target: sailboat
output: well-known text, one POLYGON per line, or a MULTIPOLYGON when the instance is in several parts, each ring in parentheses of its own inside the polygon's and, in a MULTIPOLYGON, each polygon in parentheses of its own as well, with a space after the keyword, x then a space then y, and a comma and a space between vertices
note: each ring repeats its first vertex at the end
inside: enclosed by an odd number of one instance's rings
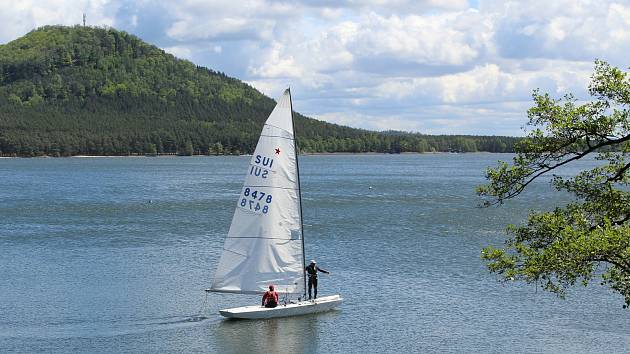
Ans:
POLYGON ((340 295, 325 296, 312 300, 306 300, 306 282, 304 238, 299 170, 290 89, 286 89, 265 123, 247 170, 244 184, 240 194, 211 288, 207 291, 242 294, 263 294, 272 284, 282 299, 277 307, 245 306, 220 310, 222 316, 230 318, 260 319, 300 315, 331 310, 343 302, 340 295))

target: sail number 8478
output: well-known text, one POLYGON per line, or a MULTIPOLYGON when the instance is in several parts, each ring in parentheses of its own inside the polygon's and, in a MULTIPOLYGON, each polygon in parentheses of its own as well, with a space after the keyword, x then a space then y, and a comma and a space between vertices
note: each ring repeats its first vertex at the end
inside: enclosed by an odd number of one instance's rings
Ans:
POLYGON ((269 209, 269 205, 272 201, 272 195, 258 190, 253 190, 249 188, 245 188, 243 194, 245 198, 241 198, 240 202, 240 206, 247 209, 252 210, 256 212, 261 212, 264 214, 268 213, 269 209))

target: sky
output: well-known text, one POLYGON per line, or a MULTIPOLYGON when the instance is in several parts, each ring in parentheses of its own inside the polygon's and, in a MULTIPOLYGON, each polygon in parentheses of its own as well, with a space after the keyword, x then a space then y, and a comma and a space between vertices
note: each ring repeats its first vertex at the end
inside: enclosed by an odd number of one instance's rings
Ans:
POLYGON ((533 90, 537 88, 557 98, 572 92, 579 100, 589 100, 588 85, 596 58, 626 70, 630 65, 630 0, 540 0, 518 1, 481 0, 290 0, 282 1, 260 0, 74 0, 18 1, 0 0, 0 43, 7 43, 39 26, 55 24, 78 24, 86 12, 88 25, 113 27, 133 34, 179 57, 243 80, 272 98, 278 98, 285 87, 291 86, 294 109, 307 116, 335 123, 373 130, 399 130, 434 134, 523 135, 533 90))

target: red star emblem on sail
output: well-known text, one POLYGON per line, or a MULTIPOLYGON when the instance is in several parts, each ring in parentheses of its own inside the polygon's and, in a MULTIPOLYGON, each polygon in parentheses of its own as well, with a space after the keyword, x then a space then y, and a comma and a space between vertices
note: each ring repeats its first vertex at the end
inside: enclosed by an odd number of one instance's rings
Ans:
POLYGON ((275 154, 278 155, 280 154, 281 150, 279 148, 275 148, 275 154))

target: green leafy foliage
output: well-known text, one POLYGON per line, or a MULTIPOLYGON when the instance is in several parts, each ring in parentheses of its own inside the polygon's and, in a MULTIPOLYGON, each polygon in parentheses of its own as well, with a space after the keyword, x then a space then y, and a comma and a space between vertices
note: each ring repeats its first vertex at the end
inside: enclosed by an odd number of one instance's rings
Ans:
POLYGON ((539 284, 546 290, 564 296, 568 288, 576 284, 587 285, 597 278, 602 285, 606 285, 626 298, 624 307, 630 304, 630 163, 630 75, 604 62, 597 61, 589 90, 594 100, 580 105, 570 94, 559 100, 537 91, 533 94, 535 106, 529 110, 529 126, 533 128, 525 139, 516 145, 517 154, 511 165, 504 163, 487 170, 488 184, 478 187, 477 193, 483 197, 485 206, 500 204, 519 195, 530 183, 544 175, 552 174, 560 168, 590 155, 598 159, 598 166, 569 177, 553 176, 552 182, 555 188, 572 194, 575 200, 550 212, 532 212, 524 225, 508 227, 509 238, 503 248, 488 247, 482 251, 482 258, 488 261, 489 270, 499 275, 502 281, 522 281, 539 284))
MULTIPOLYGON (((0 155, 11 156, 125 155, 132 154, 231 154, 252 152, 264 121, 273 108, 274 102, 243 82, 175 57, 124 32, 106 28, 47 26, 33 31, 18 39, 0 47, 0 155)), ((298 142, 302 152, 385 152, 476 151, 509 152, 517 139, 506 137, 432 136, 391 132, 383 134, 326 123, 296 114, 296 129, 299 135, 298 142)))

